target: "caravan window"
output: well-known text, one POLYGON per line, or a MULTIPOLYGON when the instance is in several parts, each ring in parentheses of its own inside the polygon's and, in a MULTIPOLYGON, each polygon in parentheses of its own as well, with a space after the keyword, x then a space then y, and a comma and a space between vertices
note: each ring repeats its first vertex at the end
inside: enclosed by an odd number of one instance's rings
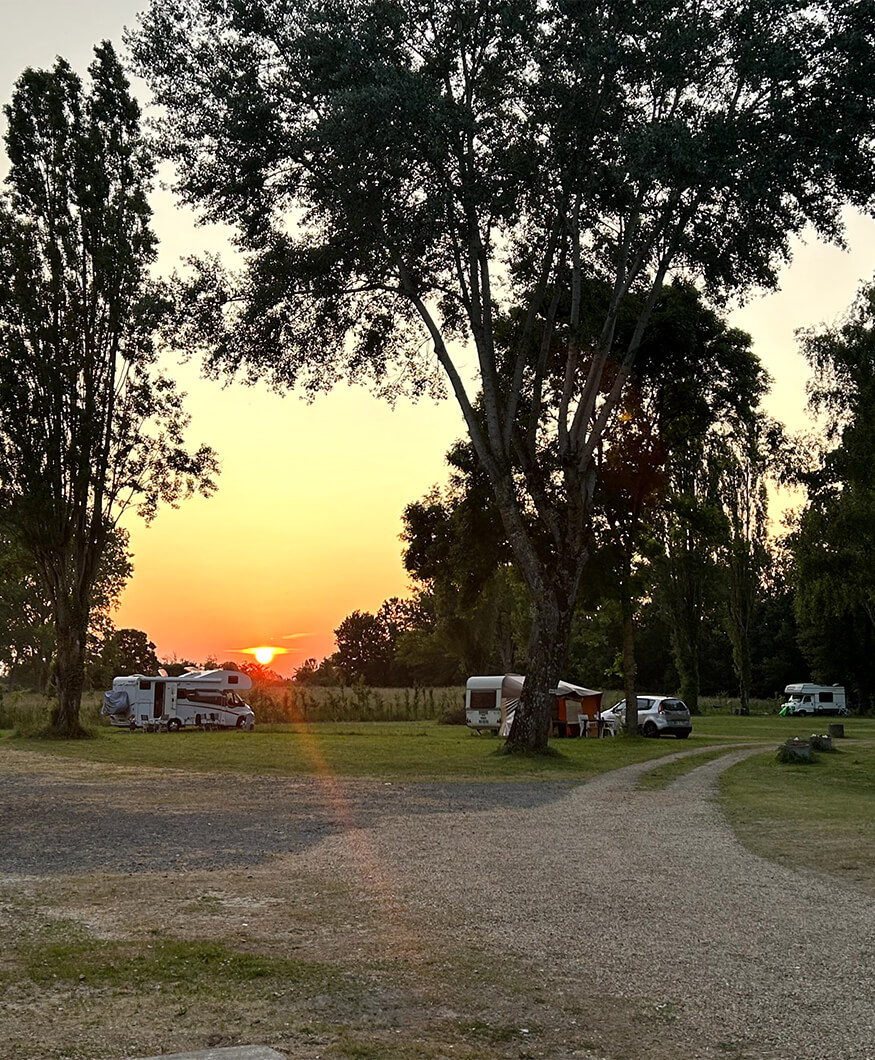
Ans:
POLYGON ((821 692, 819 695, 820 703, 833 703, 834 699, 832 692, 821 692))
POLYGON ((477 710, 486 710, 495 709, 496 705, 496 695, 494 690, 472 690, 470 694, 470 709, 477 710))
POLYGON ((148 680, 141 680, 139 683, 139 689, 146 691, 150 690, 152 686, 152 682, 148 680))

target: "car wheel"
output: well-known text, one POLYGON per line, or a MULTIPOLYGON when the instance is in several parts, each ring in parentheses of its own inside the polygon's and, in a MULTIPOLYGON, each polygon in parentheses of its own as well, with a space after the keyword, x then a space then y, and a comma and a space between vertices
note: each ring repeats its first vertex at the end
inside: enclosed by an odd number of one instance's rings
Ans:
POLYGON ((645 723, 643 730, 643 736, 650 738, 656 738, 659 734, 657 727, 651 720, 645 723))
POLYGON ((177 718, 173 718, 168 720, 167 724, 167 728, 169 732, 174 732, 178 731, 181 727, 181 721, 177 718))

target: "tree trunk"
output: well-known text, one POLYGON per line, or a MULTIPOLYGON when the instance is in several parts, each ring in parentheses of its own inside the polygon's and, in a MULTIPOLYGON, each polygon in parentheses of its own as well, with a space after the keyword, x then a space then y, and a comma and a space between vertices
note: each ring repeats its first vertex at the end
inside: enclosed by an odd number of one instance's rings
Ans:
POLYGON ((77 738, 89 735, 80 723, 80 710, 85 678, 85 656, 87 621, 87 611, 59 593, 55 608, 57 644, 56 675, 58 694, 58 705, 52 712, 49 730, 52 735, 67 738, 77 738))
POLYGON ((637 663, 635 653, 634 622, 632 603, 624 583, 621 587, 621 602, 623 633, 622 651, 624 694, 626 705, 625 728, 627 735, 638 735, 637 714, 637 663))
POLYGON ((555 598, 551 600, 541 600, 536 612, 530 643, 525 685, 505 747, 508 753, 527 751, 544 752, 548 746, 553 711, 556 700, 554 692, 561 677, 566 658, 574 608, 574 599, 559 601, 555 598))
POLYGON ((680 655, 678 662, 680 685, 680 697, 694 715, 698 711, 699 686, 700 688, 698 657, 697 651, 690 651, 680 655))

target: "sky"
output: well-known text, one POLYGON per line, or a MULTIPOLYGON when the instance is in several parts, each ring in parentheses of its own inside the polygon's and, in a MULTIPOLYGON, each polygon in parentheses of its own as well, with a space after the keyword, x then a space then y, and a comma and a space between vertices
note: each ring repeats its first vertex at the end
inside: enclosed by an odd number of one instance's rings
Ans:
MULTIPOLYGON (((294 395, 278 396, 261 387, 223 386, 200 378, 197 365, 169 365, 188 395, 189 444, 207 443, 218 451, 222 466, 217 494, 160 510, 152 526, 128 519, 135 570, 113 618, 117 626, 143 629, 155 643, 159 658, 245 660, 242 649, 268 644, 287 649, 271 665, 285 675, 309 657, 320 659, 334 650, 333 631, 352 610, 373 611, 388 597, 407 595, 410 586, 401 562, 401 515, 404 507, 447 478, 443 455, 464 428, 455 402, 400 402, 394 409, 359 388, 341 387, 309 404, 294 395)), ((875 273, 875 222, 848 211, 848 252, 811 242, 796 246, 792 265, 782 273, 780 291, 757 297, 732 311, 731 322, 753 334, 755 348, 775 382, 766 408, 793 429, 804 427, 807 367, 794 339, 794 330, 833 321, 849 306, 860 283, 875 273)), ((16 78, 26 66, 47 67, 59 53, 84 75, 95 43, 107 37, 121 50, 121 28, 133 25, 143 0, 0 0, 0 103, 8 102, 16 78)), ((183 255, 221 243, 221 235, 195 226, 193 217, 179 209, 166 191, 154 197, 154 227, 161 241, 160 269, 169 273, 183 255)), ((146 87, 135 82, 134 91, 145 105, 146 87)), ((775 512, 790 500, 779 495, 775 512)))

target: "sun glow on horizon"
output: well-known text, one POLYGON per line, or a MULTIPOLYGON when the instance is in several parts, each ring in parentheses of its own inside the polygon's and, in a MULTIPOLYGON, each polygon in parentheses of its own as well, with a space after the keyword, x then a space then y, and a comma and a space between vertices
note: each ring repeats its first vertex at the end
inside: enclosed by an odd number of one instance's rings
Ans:
POLYGON ((269 645, 260 645, 251 647, 239 649, 227 649, 239 654, 248 655, 253 656, 258 664, 262 666, 267 666, 273 661, 275 657, 290 654, 290 649, 269 645))

